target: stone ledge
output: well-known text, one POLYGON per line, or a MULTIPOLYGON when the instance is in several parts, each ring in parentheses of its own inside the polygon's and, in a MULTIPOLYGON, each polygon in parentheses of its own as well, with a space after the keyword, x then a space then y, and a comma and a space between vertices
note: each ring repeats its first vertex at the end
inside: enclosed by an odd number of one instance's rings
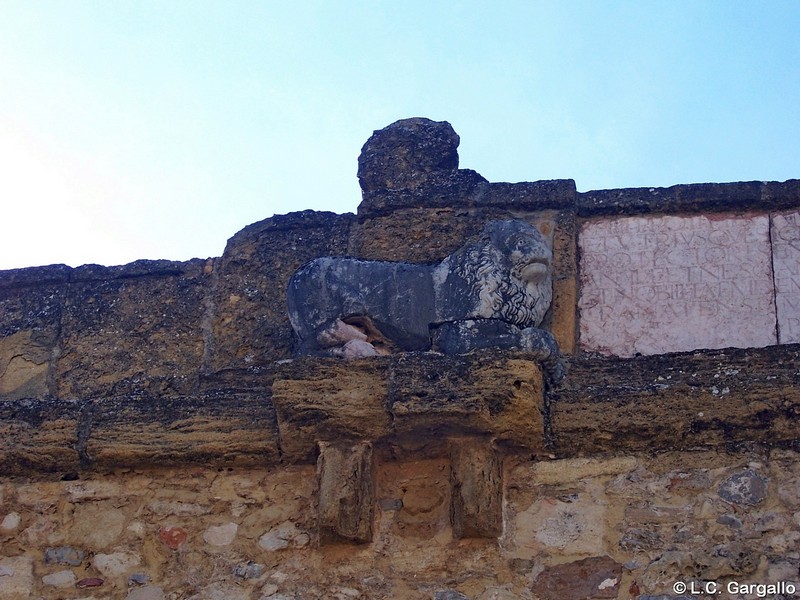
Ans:
POLYGON ((553 450, 560 457, 647 450, 686 449, 715 446, 732 446, 745 442, 756 442, 771 445, 790 444, 800 442, 800 344, 754 349, 731 349, 637 357, 625 359, 587 355, 570 361, 568 376, 559 387, 551 391, 549 411, 553 450))
POLYGON ((380 456, 405 459, 447 456, 449 439, 474 435, 493 443, 504 454, 568 457, 711 447, 733 448, 750 442, 770 446, 797 446, 800 442, 800 344, 747 350, 732 349, 620 359, 590 355, 568 359, 566 379, 547 390, 538 364, 524 353, 489 351, 451 358, 433 353, 411 353, 347 362, 334 359, 304 358, 275 365, 273 369, 229 370, 205 377, 198 394, 177 397, 131 394, 96 400, 24 399, 0 402, 0 472, 7 473, 51 472, 161 465, 266 465, 316 462, 319 443, 372 443, 380 456))
POLYGON ((783 182, 747 182, 684 184, 663 188, 632 188, 597 190, 576 194, 576 212, 582 217, 639 215, 652 213, 685 214, 726 211, 759 211, 782 210, 800 206, 800 180, 793 179, 783 182))
POLYGON ((501 209, 517 211, 536 211, 548 209, 572 209, 575 204, 576 188, 574 180, 570 179, 512 183, 498 182, 490 183, 477 172, 465 168, 456 171, 432 174, 416 188, 384 189, 363 192, 363 199, 358 208, 358 217, 360 222, 387 215, 400 210, 423 208, 428 210, 449 208, 454 209, 501 209))

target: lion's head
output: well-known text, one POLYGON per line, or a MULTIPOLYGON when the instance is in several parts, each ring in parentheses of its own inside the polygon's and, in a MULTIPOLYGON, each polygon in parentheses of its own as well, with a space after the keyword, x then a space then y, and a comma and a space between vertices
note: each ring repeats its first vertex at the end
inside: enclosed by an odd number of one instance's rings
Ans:
POLYGON ((461 249, 446 259, 448 270, 464 281, 469 290, 471 309, 466 317, 501 319, 522 327, 535 327, 540 324, 552 301, 552 253, 542 234, 535 227, 523 222, 510 220, 490 222, 485 226, 480 240, 461 249))

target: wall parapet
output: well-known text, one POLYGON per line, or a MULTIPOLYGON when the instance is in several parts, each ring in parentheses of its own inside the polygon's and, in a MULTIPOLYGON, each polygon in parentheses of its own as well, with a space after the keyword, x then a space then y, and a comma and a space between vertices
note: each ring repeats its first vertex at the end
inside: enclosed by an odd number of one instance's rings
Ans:
MULTIPOLYGON (((473 171, 458 169, 457 136, 448 125, 413 119, 377 132, 364 146, 359 172, 365 195, 357 216, 308 211, 276 216, 250 225, 232 237, 221 258, 183 262, 141 261, 117 267, 55 265, 0 272, 0 402, 8 435, 2 462, 50 470, 125 463, 214 461, 275 463, 313 460, 317 443, 341 436, 356 441, 388 440, 408 417, 431 423, 430 431, 487 435, 528 452, 566 456, 651 448, 683 448, 736 442, 788 442, 796 438, 798 356, 792 323, 799 322, 795 238, 800 239, 800 222, 791 211, 800 211, 800 181, 752 182, 576 192, 574 180, 492 184, 473 171), (542 325, 554 333, 567 367, 564 381, 545 383, 530 407, 514 414, 526 433, 501 428, 491 399, 464 408, 481 388, 480 377, 504 379, 507 367, 480 376, 483 355, 455 360, 431 353, 369 362, 370 367, 295 359, 295 339, 287 316, 285 286, 294 270, 319 256, 435 263, 480 234, 486 221, 519 218, 536 226, 553 249, 553 301, 542 325), (381 424, 370 436, 356 434, 364 413, 348 414, 339 399, 356 389, 372 390, 363 397, 381 424), (428 402, 400 414, 399 390, 414 397, 413 387, 397 388, 404 377, 429 382, 428 402), (137 429, 153 436, 138 445, 132 437, 137 429), (308 399, 308 386, 318 388, 317 405, 308 399), (32 460, 37 442, 49 448, 32 460), (435 144, 419 137, 421 131, 434 136, 435 144), (325 396, 334 399, 330 407, 318 403, 325 396)), ((498 364, 528 364, 539 370, 537 360, 489 353, 498 364)))

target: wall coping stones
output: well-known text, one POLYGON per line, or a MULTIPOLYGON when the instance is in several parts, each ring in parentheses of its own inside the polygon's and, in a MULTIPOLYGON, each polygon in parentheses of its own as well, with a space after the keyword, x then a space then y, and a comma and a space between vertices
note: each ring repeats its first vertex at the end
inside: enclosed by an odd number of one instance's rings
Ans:
POLYGON ((746 182, 683 184, 667 187, 606 189, 577 193, 575 209, 580 217, 616 216, 628 216, 659 213, 672 214, 694 214, 704 212, 743 211, 767 211, 793 208, 800 205, 800 179, 791 179, 784 182, 746 182))

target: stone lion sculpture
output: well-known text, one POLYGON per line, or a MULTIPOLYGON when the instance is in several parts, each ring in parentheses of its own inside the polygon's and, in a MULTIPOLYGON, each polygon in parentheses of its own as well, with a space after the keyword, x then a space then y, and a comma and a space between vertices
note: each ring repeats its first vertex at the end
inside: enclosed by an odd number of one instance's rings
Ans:
POLYGON ((557 354, 557 345, 550 334, 538 328, 552 301, 551 250, 539 231, 529 224, 516 220, 489 222, 484 228, 480 239, 461 248, 437 264, 415 264, 332 257, 318 258, 301 267, 290 279, 287 292, 290 321, 298 337, 300 354, 323 354, 354 358, 394 352, 432 349, 451 354, 464 353, 477 348, 496 347, 540 352, 548 356, 557 354))

